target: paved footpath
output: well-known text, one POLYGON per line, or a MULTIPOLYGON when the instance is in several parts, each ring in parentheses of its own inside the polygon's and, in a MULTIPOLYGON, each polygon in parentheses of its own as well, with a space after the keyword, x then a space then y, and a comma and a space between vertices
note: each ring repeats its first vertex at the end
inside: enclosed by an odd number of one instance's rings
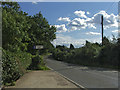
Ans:
POLYGON ((7 87, 10 88, 77 88, 77 86, 76 86, 72 83, 70 82, 66 79, 61 76, 57 73, 53 71, 49 70, 45 71, 32 71, 28 73, 27 73, 24 75, 17 81, 15 86, 7 87))

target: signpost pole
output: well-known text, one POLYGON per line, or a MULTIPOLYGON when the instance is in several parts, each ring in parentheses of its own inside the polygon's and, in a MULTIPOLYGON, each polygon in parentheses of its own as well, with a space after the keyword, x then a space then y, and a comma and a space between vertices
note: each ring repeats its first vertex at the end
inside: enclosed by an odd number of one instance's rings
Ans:
POLYGON ((102 31, 102 46, 103 44, 103 14, 101 17, 101 21, 102 31))

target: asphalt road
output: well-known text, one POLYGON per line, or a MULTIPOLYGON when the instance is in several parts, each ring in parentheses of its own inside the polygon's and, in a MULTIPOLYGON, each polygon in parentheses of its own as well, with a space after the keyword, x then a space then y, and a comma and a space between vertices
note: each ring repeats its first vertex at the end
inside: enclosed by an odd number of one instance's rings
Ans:
POLYGON ((66 63, 63 62, 50 59, 47 58, 46 61, 46 65, 51 68, 55 71, 61 74, 75 82, 80 85, 81 85, 86 88, 118 88, 118 72, 114 70, 112 70, 101 68, 94 68, 82 66, 78 66, 66 63))

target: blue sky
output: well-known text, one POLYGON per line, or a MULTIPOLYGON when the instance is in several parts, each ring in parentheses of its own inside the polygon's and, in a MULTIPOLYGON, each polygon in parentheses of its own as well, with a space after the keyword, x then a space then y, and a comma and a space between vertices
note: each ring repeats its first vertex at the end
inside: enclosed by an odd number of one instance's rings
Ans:
POLYGON ((116 37, 118 33, 117 14, 118 16, 118 3, 116 2, 19 2, 20 5, 22 10, 26 12, 30 15, 34 15, 41 11, 42 15, 46 18, 50 25, 54 25, 57 29, 56 36, 56 41, 55 39, 52 43, 55 45, 65 45, 69 47, 70 42, 71 43, 76 47, 80 47, 84 44, 86 40, 93 42, 101 42, 101 29, 100 18, 102 14, 104 17, 104 35, 110 38, 112 37, 112 35, 113 33, 116 37))

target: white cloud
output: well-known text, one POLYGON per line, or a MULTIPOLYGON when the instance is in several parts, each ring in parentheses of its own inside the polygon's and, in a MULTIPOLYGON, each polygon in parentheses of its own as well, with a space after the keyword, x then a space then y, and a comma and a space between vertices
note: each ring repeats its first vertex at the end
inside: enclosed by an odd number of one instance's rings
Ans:
POLYGON ((101 24, 101 17, 103 14, 103 19, 104 29, 110 28, 113 27, 118 27, 118 21, 117 23, 118 19, 117 20, 118 16, 119 15, 115 15, 112 13, 113 14, 109 14, 104 11, 101 11, 97 13, 92 17, 87 19, 86 22, 86 23, 90 23, 95 25, 100 24, 101 24))
POLYGON ((70 21, 69 17, 65 17, 65 18, 60 17, 59 19, 58 17, 58 21, 70 22, 70 21))
MULTIPOLYGON (((90 28, 97 29, 97 26, 100 25, 101 25, 101 17, 103 14, 103 19, 104 29, 107 29, 113 27, 118 27, 118 15, 114 15, 113 13, 111 14, 109 14, 102 10, 102 11, 99 12, 95 14, 90 18, 85 15, 85 13, 85 11, 76 11, 73 13, 81 18, 77 18, 73 19, 69 24, 68 22, 68 26, 71 26, 71 30, 75 30, 86 29, 87 27, 90 28)), ((87 14, 91 14, 88 12, 86 12, 87 14)))
POLYGON ((111 32, 115 33, 119 33, 120 31, 120 30, 114 30, 111 32))
POLYGON ((91 13, 87 11, 88 16, 89 14, 91 13))
POLYGON ((54 46, 59 45, 64 45, 68 47, 69 47, 70 44, 72 44, 76 47, 79 47, 86 42, 84 41, 86 40, 82 39, 77 40, 69 36, 64 35, 60 34, 57 34, 57 35, 56 39, 52 42, 54 46))
POLYGON ((32 4, 37 4, 37 2, 36 1, 32 1, 32 4))
POLYGON ((44 2, 46 0, 37 0, 40 2, 44 2))
POLYGON ((96 26, 93 24, 89 23, 87 24, 88 28, 92 28, 96 29, 96 26))
POLYGON ((85 34, 89 35, 102 35, 100 33, 94 32, 89 32, 85 34))
POLYGON ((61 34, 57 34, 56 39, 53 41, 52 42, 54 46, 59 45, 64 45, 68 47, 69 47, 70 44, 72 44, 76 47, 80 47, 84 45, 86 41, 86 40, 92 42, 93 43, 97 42, 100 43, 101 41, 101 39, 99 38, 93 38, 89 39, 91 38, 83 39, 76 39, 70 36, 65 35, 61 34))
POLYGON ((73 31, 77 30, 78 28, 74 26, 72 26, 71 29, 73 31))
POLYGON ((72 29, 76 30, 79 29, 77 30, 84 29, 88 26, 87 25, 85 21, 85 19, 76 18, 72 20, 72 21, 68 23, 68 26, 72 29))
POLYGON ((83 11, 79 10, 81 11, 76 11, 73 13, 81 18, 87 18, 86 14, 85 16, 85 11, 83 11))
POLYGON ((63 25, 53 25, 57 28, 57 32, 66 32, 67 31, 67 27, 66 29, 65 24, 61 24, 63 25))
POLYGON ((66 28, 65 24, 61 25, 55 25, 57 28, 57 32, 66 32, 67 30, 71 31, 75 30, 79 30, 89 28, 97 29, 99 24, 100 27, 101 25, 101 17, 103 14, 103 19, 104 29, 108 29, 114 27, 114 28, 118 27, 118 15, 116 15, 112 13, 113 14, 108 14, 108 13, 102 10, 102 11, 99 12, 95 14, 91 17, 87 17, 85 14, 85 13, 89 14, 88 10, 87 12, 83 11, 76 11, 73 13, 79 16, 79 18, 75 18, 72 20, 69 19, 69 17, 65 17, 65 18, 62 17, 58 18, 58 21, 61 21, 68 22, 68 28, 66 28))

